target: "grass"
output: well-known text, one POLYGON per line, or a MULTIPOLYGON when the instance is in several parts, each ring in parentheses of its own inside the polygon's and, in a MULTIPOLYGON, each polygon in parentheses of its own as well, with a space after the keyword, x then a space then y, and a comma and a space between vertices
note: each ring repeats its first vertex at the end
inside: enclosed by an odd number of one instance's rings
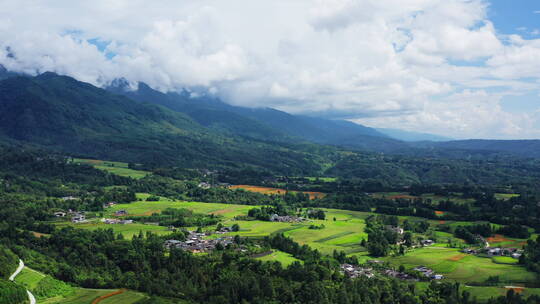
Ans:
POLYGON ((518 264, 518 260, 511 257, 503 256, 494 256, 496 257, 492 257, 492 259, 494 263, 503 264, 509 264, 513 265, 514 264, 518 264))
POLYGON ((15 279, 15 282, 20 284, 31 290, 35 289, 38 285, 40 281, 46 277, 46 275, 34 270, 27 267, 25 267, 17 276, 15 279))
POLYGON ((537 276, 533 273, 526 270, 523 266, 495 263, 489 258, 484 258, 471 255, 467 255, 461 254, 456 248, 432 247, 420 248, 407 253, 404 256, 384 258, 390 263, 396 266, 403 265, 407 268, 413 268, 420 265, 424 265, 431 268, 437 272, 443 274, 447 278, 451 280, 463 282, 483 282, 491 276, 499 276, 501 282, 510 283, 522 283, 533 282, 537 280, 537 276))
POLYGON ((338 179, 335 177, 304 177, 307 179, 311 182, 314 182, 318 180, 322 182, 334 182, 338 179))
POLYGON ((514 197, 518 197, 521 195, 517 194, 513 194, 499 193, 495 193, 494 196, 496 199, 501 200, 508 200, 514 197))
POLYGON ((274 251, 270 254, 256 259, 263 261, 276 261, 280 262, 284 267, 290 266, 289 265, 296 261, 301 261, 291 256, 293 255, 284 252, 278 251, 274 251))
POLYGON ((122 233, 126 239, 131 239, 134 235, 138 235, 141 230, 143 233, 150 232, 160 235, 170 234, 166 227, 154 225, 149 225, 136 223, 123 225, 121 224, 107 224, 97 221, 96 222, 80 223, 75 224, 70 222, 63 222, 55 224, 59 228, 70 226, 81 229, 91 230, 104 229, 113 229, 115 233, 122 233))
POLYGON ((105 171, 109 172, 109 173, 121 176, 134 178, 135 179, 140 179, 152 173, 151 172, 139 170, 135 170, 128 168, 128 163, 119 162, 107 161, 87 159, 78 159, 76 158, 72 160, 75 163, 92 165, 94 168, 105 171))

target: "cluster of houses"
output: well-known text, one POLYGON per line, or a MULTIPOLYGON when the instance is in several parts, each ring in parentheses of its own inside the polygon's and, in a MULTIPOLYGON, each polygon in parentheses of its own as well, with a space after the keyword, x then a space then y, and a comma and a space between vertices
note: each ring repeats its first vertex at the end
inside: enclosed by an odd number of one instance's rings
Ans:
POLYGON ((124 209, 116 211, 114 215, 117 216, 127 216, 128 214, 129 213, 125 210, 124 209))
POLYGON ((466 248, 462 250, 463 253, 475 255, 480 254, 486 254, 489 256, 506 256, 518 259, 522 256, 523 252, 522 250, 516 248, 512 248, 490 247, 485 247, 487 248, 479 249, 480 250, 470 248, 466 248))
POLYGON ((213 251, 216 247, 218 243, 225 247, 228 245, 233 243, 233 237, 222 237, 214 239, 206 239, 203 237, 207 236, 203 233, 190 232, 187 237, 186 241, 172 240, 165 240, 164 247, 170 250, 170 249, 175 248, 185 250, 194 253, 206 252, 213 251))
POLYGON ((373 268, 365 268, 355 265, 347 264, 343 264, 341 265, 340 266, 341 272, 351 278, 357 278, 361 276, 366 276, 364 277, 370 278, 374 277, 374 275, 373 268))
MULTIPOLYGON (((346 264, 342 264, 340 267, 341 272, 351 278, 357 278, 363 276, 369 278, 373 278, 376 273, 372 268, 368 268, 356 265, 346 264)), ((413 281, 418 281, 418 278, 413 275, 402 272, 392 269, 383 269, 387 267, 380 268, 384 262, 377 260, 372 260, 368 263, 375 265, 379 264, 378 272, 386 276, 402 280, 413 281)), ((431 269, 424 266, 418 266, 412 270, 419 272, 429 279, 436 280, 440 280, 444 278, 444 276, 436 273, 431 269)))
POLYGON ((517 248, 510 248, 490 247, 486 247, 484 250, 487 255, 492 256, 508 256, 513 258, 518 259, 520 258, 522 254, 522 250, 518 250, 517 248))
POLYGON ((299 223, 305 221, 306 219, 302 217, 292 216, 287 215, 283 216, 279 216, 278 214, 274 214, 270 216, 269 220, 273 222, 282 222, 295 223, 299 223))
POLYGON ((440 274, 436 274, 433 270, 427 267, 423 266, 419 266, 415 268, 412 270, 422 273, 425 277, 436 280, 440 280, 444 278, 444 276, 440 274))
POLYGON ((385 269, 383 273, 387 276, 403 280, 414 281, 419 281, 416 278, 408 274, 391 269, 385 269))
POLYGON ((70 217, 72 222, 75 223, 82 223, 87 222, 85 215, 83 212, 75 211, 70 209, 66 212, 62 211, 55 212, 52 214, 56 217, 65 217, 69 216, 70 217))
POLYGON ((434 244, 435 242, 433 240, 429 239, 425 240, 421 240, 420 243, 424 246, 430 246, 434 244))
POLYGON ((118 203, 114 202, 107 202, 107 203, 103 205, 104 210, 106 208, 110 208, 116 205, 118 203))
POLYGON ((103 222, 106 224, 132 224, 133 222, 133 220, 129 220, 111 219, 102 219, 102 223, 103 222))

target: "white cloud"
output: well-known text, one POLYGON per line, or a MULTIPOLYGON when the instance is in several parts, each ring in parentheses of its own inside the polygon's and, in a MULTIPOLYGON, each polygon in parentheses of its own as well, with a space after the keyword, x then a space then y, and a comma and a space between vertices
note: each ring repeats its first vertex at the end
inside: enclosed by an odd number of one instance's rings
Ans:
POLYGON ((11 69, 29 72, 54 70, 101 86, 120 76, 133 81, 143 81, 162 90, 176 90, 186 87, 206 89, 232 103, 249 106, 269 106, 288 111, 351 118, 367 117, 360 121, 374 125, 425 131, 427 125, 439 133, 460 137, 538 137, 539 115, 506 113, 499 105, 503 94, 524 94, 538 91, 540 70, 537 58, 540 53, 540 40, 527 40, 518 35, 501 36, 486 15, 487 3, 482 0, 357 0, 240 1, 196 0, 184 1, 164 0, 149 6, 144 0, 120 1, 27 1, 23 4, 17 0, 4 0, 0 9, 0 63, 11 69), (105 53, 89 42, 90 38, 108 42, 105 53), (16 58, 6 57, 8 45, 16 58), (111 60, 104 53, 116 54, 111 60))

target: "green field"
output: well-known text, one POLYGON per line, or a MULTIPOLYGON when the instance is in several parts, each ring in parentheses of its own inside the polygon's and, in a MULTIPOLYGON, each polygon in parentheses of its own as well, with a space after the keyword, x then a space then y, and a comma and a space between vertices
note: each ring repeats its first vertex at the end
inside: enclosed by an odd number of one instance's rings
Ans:
MULTIPOLYGON (((248 237, 261 237, 276 233, 282 233, 301 244, 306 244, 322 253, 331 255, 334 250, 343 251, 350 255, 356 256, 362 261, 370 259, 366 251, 360 244, 362 239, 367 239, 365 232, 365 218, 373 213, 330 209, 324 209, 326 213, 326 220, 313 220, 301 223, 289 223, 277 222, 236 220, 236 216, 246 215, 253 206, 243 205, 190 202, 179 201, 163 198, 156 202, 146 201, 148 194, 137 194, 138 201, 128 204, 119 204, 105 211, 105 217, 114 217, 114 211, 125 210, 132 216, 141 216, 159 212, 167 208, 186 208, 198 213, 215 214, 222 217, 222 223, 227 226, 238 224, 241 231, 228 233, 248 237), (326 226, 322 229, 309 229, 309 225, 326 226)), ((483 282, 491 276, 499 276, 502 283, 515 284, 532 282, 536 279, 536 275, 525 270, 522 266, 514 265, 515 260, 500 257, 492 259, 463 254, 454 248, 447 248, 445 244, 448 239, 458 243, 463 242, 448 233, 435 231, 434 235, 439 242, 434 246, 417 249, 408 252, 403 256, 382 258, 395 266, 403 265, 410 269, 423 264, 433 269, 438 273, 445 275, 447 279, 463 282, 483 282)), ((160 234, 169 234, 165 227, 138 223, 127 225, 109 225, 99 222, 76 224, 63 222, 56 225, 73 225, 79 228, 88 229, 111 228, 129 238, 141 231, 149 231, 160 234)), ((280 261, 285 265, 292 263, 295 259, 286 253, 277 251, 259 259, 280 261)), ((449 222, 448 225, 470 225, 472 222, 449 222)), ((412 217, 400 217, 400 221, 406 220, 415 221, 421 219, 412 217)), ((208 227, 204 229, 212 231, 216 227, 208 227)), ((433 221, 433 225, 439 225, 440 221, 433 221)))
POLYGON ((512 265, 514 264, 518 264, 519 261, 518 260, 511 257, 503 256, 494 256, 496 257, 492 257, 493 262, 500 264, 508 264, 512 265))
POLYGON ((28 289, 31 290, 35 289, 40 281, 46 277, 46 275, 34 270, 27 267, 26 266, 16 278, 15 277, 15 282, 20 284, 24 286, 28 289))
POLYGON ((519 197, 519 194, 511 194, 501 193, 497 193, 494 195, 496 199, 501 200, 509 200, 511 198, 515 197, 519 197))
POLYGON ((508 283, 524 283, 533 282, 538 279, 535 274, 526 270, 523 266, 494 263, 491 258, 486 258, 460 253, 458 249, 441 247, 426 247, 408 252, 403 256, 383 258, 390 263, 396 266, 403 265, 407 268, 413 268, 417 266, 422 265, 429 267, 449 279, 462 282, 483 282, 491 276, 499 276, 501 282, 508 283))
MULTIPOLYGON (((149 194, 137 194, 138 201, 128 204, 119 204, 107 209, 104 217, 114 217, 114 213, 119 210, 126 210, 130 216, 141 216, 159 212, 167 208, 186 208, 197 213, 212 214, 222 216, 224 225, 240 224, 240 232, 230 233, 248 237, 262 237, 273 233, 282 232, 301 244, 307 244, 325 254, 330 254, 335 250, 341 250, 351 254, 364 250, 359 244, 362 239, 368 236, 363 232, 365 219, 370 213, 340 210, 326 209, 326 220, 314 220, 302 223, 286 223, 276 222, 235 220, 236 216, 248 214, 246 213, 255 206, 229 204, 207 203, 177 201, 163 198, 159 201, 145 201, 149 194), (308 229, 311 224, 318 225, 324 224, 326 228, 319 230, 308 229)), ((169 233, 165 227, 137 223, 125 225, 109 225, 99 222, 94 222, 79 224, 74 224, 66 222, 57 223, 59 227, 67 225, 85 229, 111 228, 118 233, 123 233, 125 237, 130 238, 141 231, 149 231, 160 234, 165 234, 169 233)))
POLYGON ((86 223, 78 223, 64 222, 56 223, 56 226, 59 228, 70 226, 81 229, 93 230, 102 229, 107 229, 111 228, 117 233, 122 233, 125 238, 131 239, 134 235, 138 235, 141 230, 143 233, 150 232, 160 235, 170 234, 166 227, 155 225, 149 225, 137 223, 123 225, 121 224, 107 224, 97 221, 93 221, 86 223))
POLYGON ((289 254, 284 252, 278 251, 273 251, 272 253, 256 259, 263 261, 277 261, 281 263, 285 267, 291 264, 296 261, 300 261, 289 254))
POLYGON ((108 298, 101 301, 100 304, 121 304, 128 303, 126 304, 134 303, 147 297, 145 294, 129 290, 121 294, 116 295, 108 298))
POLYGON ((146 171, 129 169, 127 163, 119 162, 107 161, 87 159, 78 159, 76 158, 72 160, 75 163, 92 165, 95 169, 103 170, 116 175, 138 179, 142 178, 151 173, 151 172, 146 171))

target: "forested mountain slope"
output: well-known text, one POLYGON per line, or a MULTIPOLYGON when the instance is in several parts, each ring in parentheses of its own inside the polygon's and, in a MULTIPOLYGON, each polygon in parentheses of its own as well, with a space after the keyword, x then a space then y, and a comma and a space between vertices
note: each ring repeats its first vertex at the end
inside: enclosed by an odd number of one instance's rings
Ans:
POLYGON ((53 73, 46 73, 36 77, 14 77, 0 81, 0 134, 11 141, 35 145, 69 153, 107 159, 116 159, 135 162, 205 167, 210 166, 233 166, 239 163, 283 171, 318 170, 318 157, 314 155, 307 157, 306 150, 318 150, 291 144, 279 145, 237 136, 225 136, 221 133, 206 128, 185 114, 152 104, 138 103, 128 98, 114 94, 66 76, 60 76, 53 73))

